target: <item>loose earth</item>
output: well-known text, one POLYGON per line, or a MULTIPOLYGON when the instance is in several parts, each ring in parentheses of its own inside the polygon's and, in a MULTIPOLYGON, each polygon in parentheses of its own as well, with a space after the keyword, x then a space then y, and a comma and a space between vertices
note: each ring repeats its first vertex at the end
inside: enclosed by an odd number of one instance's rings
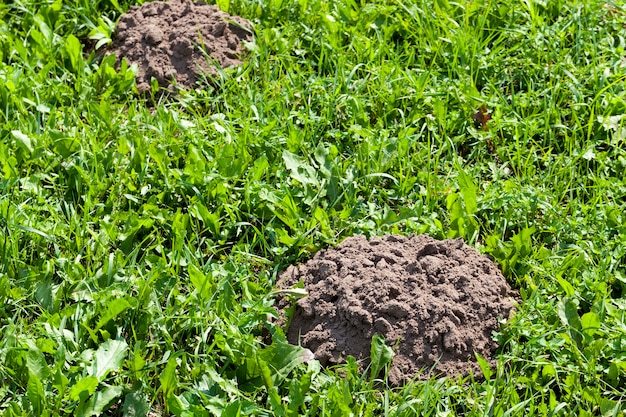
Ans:
MULTIPOLYGON (((480 375, 475 352, 492 362, 497 346, 492 334, 499 329, 500 321, 509 317, 518 294, 512 290, 496 265, 488 258, 465 244, 462 239, 439 241, 425 235, 404 237, 393 235, 368 239, 359 235, 344 240, 338 247, 320 251, 304 264, 289 267, 279 276, 279 286, 286 289, 302 281, 309 295, 297 301, 296 308, 287 332, 289 342, 307 347, 324 366, 342 362, 349 354, 358 359, 368 359, 372 336, 377 333, 385 337, 390 346, 396 346, 396 353, 389 372, 389 381, 397 386, 414 377, 424 378, 440 374, 453 377, 471 372, 480 375)), ((280 300, 279 309, 287 308, 286 300, 280 300)))
POLYGON ((140 92, 149 91, 152 76, 156 79, 161 87, 172 87, 172 81, 181 89, 191 89, 202 74, 214 74, 216 70, 216 63, 223 68, 241 65, 242 41, 252 42, 252 25, 246 20, 223 12, 216 6, 189 0, 172 0, 165 2, 161 1, 149 2, 139 6, 132 6, 129 11, 121 17, 116 29, 114 42, 111 50, 120 60, 125 57, 129 63, 138 65, 137 87, 140 92))

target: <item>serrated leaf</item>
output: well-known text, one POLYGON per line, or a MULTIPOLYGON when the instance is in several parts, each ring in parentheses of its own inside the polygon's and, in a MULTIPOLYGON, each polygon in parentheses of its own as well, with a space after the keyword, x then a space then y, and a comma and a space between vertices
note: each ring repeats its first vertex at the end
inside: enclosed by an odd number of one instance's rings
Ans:
POLYGON ((123 340, 116 340, 110 339, 100 345, 95 353, 95 357, 91 369, 91 374, 101 381, 110 372, 116 370, 120 367, 127 354, 128 344, 123 340))

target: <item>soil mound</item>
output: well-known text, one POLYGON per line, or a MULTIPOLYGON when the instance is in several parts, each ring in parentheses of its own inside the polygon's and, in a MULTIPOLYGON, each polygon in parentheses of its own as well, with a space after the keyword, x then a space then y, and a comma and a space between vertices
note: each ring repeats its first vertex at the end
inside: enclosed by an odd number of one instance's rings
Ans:
POLYGON ((252 41, 252 28, 249 22, 242 18, 231 16, 215 6, 200 2, 195 3, 191 0, 173 0, 166 2, 158 1, 146 3, 140 6, 132 6, 129 11, 121 17, 116 29, 112 50, 120 60, 125 56, 130 64, 135 63, 139 68, 137 83, 138 90, 144 92, 149 90, 151 77, 155 78, 160 86, 168 87, 174 78, 180 88, 191 89, 201 73, 210 74, 215 73, 215 66, 210 60, 216 61, 222 68, 240 65, 241 45, 243 41, 252 41))
MULTIPOLYGON (((405 237, 393 235, 369 240, 360 235, 345 239, 336 249, 322 250, 306 263, 288 268, 279 276, 279 286, 286 289, 302 280, 309 296, 298 300, 287 334, 289 342, 307 347, 323 365, 337 364, 349 355, 365 360, 369 355, 372 335, 381 334, 391 346, 397 346, 389 376, 391 384, 402 384, 414 376, 427 377, 437 373, 450 376, 465 375, 470 371, 480 373, 474 351, 491 361, 497 347, 491 336, 499 327, 499 318, 509 318, 516 296, 495 264, 459 239, 439 241, 425 235, 405 237)), ((279 300, 279 308, 287 307, 286 300, 279 300)))

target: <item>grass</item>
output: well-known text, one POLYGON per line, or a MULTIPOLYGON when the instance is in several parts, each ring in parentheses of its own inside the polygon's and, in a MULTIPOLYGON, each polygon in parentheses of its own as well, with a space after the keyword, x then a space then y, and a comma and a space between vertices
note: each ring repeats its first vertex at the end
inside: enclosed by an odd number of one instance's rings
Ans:
MULTIPOLYGON (((626 184, 622 175, 626 169, 626 11, 621 3, 595 0, 360 1, 221 1, 219 6, 254 21, 257 41, 245 65, 203 82, 202 89, 172 98, 141 99, 134 93, 133 70, 101 55, 119 16, 131 4, 114 0, 18 1, 0 3, 0 413, 4 415, 177 415, 311 415, 618 416, 626 411, 626 184), (285 343, 283 329, 272 323, 274 286, 278 271, 356 233, 429 233, 437 238, 460 237, 497 260, 508 280, 523 296, 516 315, 495 336, 500 343, 497 366, 465 379, 434 379, 391 389, 376 372, 359 373, 355 360, 329 370, 306 358, 306 351, 285 343), (492 118, 483 126, 472 118, 483 105, 492 118)), ((391 352, 379 344, 373 351, 383 369, 391 352)))

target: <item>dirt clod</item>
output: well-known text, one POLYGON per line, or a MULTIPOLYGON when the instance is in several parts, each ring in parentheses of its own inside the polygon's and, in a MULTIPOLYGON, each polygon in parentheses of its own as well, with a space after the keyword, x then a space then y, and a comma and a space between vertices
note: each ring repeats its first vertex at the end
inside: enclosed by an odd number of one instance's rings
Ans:
POLYGON ((216 6, 190 0, 172 0, 165 2, 161 1, 149 2, 139 6, 132 6, 129 11, 121 17, 116 29, 112 50, 120 60, 125 56, 129 63, 138 65, 137 88, 141 93, 150 90, 150 81, 153 76, 162 87, 169 87, 173 78, 180 88, 191 89, 202 73, 214 74, 216 70, 211 60, 215 61, 223 68, 241 65, 242 41, 252 41, 252 27, 247 20, 223 12, 216 6))
MULTIPOLYGON (((288 268, 280 275, 279 286, 286 289, 302 280, 309 295, 299 300, 287 333, 288 342, 308 347, 323 365, 339 364, 349 355, 365 360, 369 355, 372 336, 376 333, 383 335, 391 346, 398 345, 389 375, 391 384, 400 384, 417 375, 422 378, 437 374, 450 376, 467 375, 470 370, 480 374, 474 351, 491 361, 497 345, 491 334, 499 328, 499 318, 509 318, 516 296, 495 264, 472 248, 464 244, 462 239, 439 241, 425 235, 405 237, 392 235, 369 240, 360 235, 345 239, 338 247, 320 251, 306 263, 288 268)), ((278 308, 286 308, 287 302, 280 299, 278 308)))

